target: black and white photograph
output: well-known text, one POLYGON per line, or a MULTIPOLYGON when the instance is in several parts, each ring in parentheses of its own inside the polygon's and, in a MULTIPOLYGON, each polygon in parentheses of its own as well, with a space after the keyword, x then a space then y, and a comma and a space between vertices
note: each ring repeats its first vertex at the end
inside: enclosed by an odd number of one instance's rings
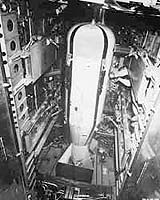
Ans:
POLYGON ((160 200, 160 0, 0 0, 0 200, 160 200))

